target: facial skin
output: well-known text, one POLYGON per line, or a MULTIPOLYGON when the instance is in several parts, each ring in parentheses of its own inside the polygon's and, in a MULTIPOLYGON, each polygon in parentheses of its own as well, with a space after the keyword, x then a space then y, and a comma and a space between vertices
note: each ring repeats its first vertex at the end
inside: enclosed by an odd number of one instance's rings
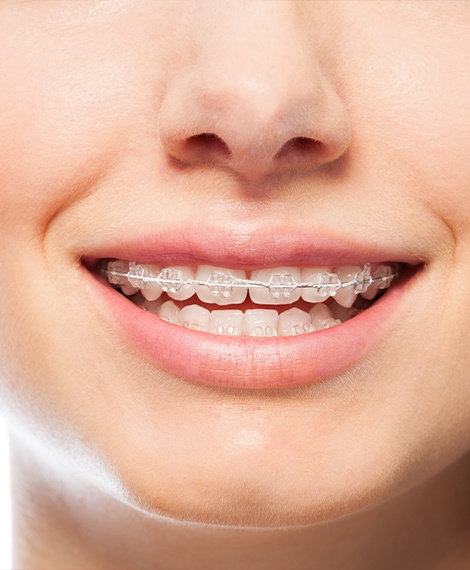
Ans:
POLYGON ((470 3, 457 1, 159 2, 32 1, 0 4, 0 299, 0 403, 11 429, 15 510, 15 564, 22 568, 383 568, 465 568, 470 558, 467 542, 470 514, 464 500, 470 473, 470 330, 467 311, 470 276, 470 94, 468 72, 470 45, 470 3), (301 389, 260 392, 214 389, 187 382, 151 365, 112 324, 93 294, 80 262, 89 245, 117 234, 139 235, 153 228, 175 230, 197 219, 238 229, 247 236, 260 226, 337 228, 383 245, 391 243, 425 267, 407 291, 383 341, 356 366, 332 381, 301 389), (280 159, 275 155, 292 137, 309 137, 322 143, 307 154, 297 147, 280 159), (188 137, 210 132, 221 140, 199 139, 188 144, 188 137))

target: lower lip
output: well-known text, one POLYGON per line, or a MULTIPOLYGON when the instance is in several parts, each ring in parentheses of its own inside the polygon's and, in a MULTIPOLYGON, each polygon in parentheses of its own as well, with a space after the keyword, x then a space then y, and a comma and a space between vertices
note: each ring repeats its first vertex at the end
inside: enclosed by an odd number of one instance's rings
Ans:
POLYGON ((189 381, 213 387, 253 389, 270 389, 289 388, 320 383, 345 372, 372 351, 386 333, 409 285, 411 278, 410 274, 401 276, 387 293, 369 308, 352 319, 335 327, 299 336, 263 338, 221 336, 197 331, 168 323, 157 316, 141 309, 117 291, 93 277, 98 290, 94 300, 103 303, 101 308, 129 343, 157 368, 189 381))

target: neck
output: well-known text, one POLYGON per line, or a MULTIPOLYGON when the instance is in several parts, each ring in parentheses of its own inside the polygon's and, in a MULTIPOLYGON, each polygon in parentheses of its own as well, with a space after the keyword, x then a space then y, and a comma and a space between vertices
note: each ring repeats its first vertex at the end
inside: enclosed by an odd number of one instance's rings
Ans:
POLYGON ((181 524, 149 516, 117 500, 96 487, 79 480, 76 475, 59 474, 13 437, 11 447, 12 464, 14 537, 13 550, 13 568, 44 570, 73 568, 96 569, 170 570, 176 568, 215 570, 246 570, 295 568, 299 570, 318 568, 357 570, 367 568, 395 569, 458 570, 470 567, 470 508, 467 500, 470 477, 470 453, 430 480, 378 506, 335 521, 304 528, 267 530, 234 529, 181 524))

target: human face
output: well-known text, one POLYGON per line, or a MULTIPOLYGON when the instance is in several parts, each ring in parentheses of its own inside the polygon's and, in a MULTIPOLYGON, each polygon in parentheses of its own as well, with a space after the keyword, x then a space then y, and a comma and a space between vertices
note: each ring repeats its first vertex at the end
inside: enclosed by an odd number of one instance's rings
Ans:
POLYGON ((325 1, 321 2, 21 2, 0 4, 0 134, 0 289, 1 403, 12 428, 44 458, 53 457, 124 502, 144 511, 177 519, 237 526, 308 525, 371 507, 445 468, 470 449, 468 321, 465 314, 470 280, 470 147, 468 69, 470 5, 464 2, 325 1), (101 257, 176 265, 211 265, 240 270, 282 266, 345 266, 365 262, 405 262, 412 272, 391 286, 380 301, 350 322, 288 340, 219 337, 162 322, 113 290, 89 263, 101 257))

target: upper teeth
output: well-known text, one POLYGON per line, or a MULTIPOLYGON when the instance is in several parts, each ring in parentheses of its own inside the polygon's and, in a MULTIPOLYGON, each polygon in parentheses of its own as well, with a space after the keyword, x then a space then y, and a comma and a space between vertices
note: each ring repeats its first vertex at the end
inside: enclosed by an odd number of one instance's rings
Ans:
POLYGON ((290 304, 301 298, 307 302, 319 303, 330 297, 335 296, 337 303, 346 307, 351 307, 359 293, 370 299, 374 297, 378 289, 386 289, 398 273, 389 265, 380 264, 372 266, 368 262, 362 266, 346 266, 333 269, 328 267, 307 268, 283 267, 256 270, 248 277, 245 271, 202 265, 195 270, 186 266, 162 267, 154 265, 143 264, 132 261, 114 260, 107 263, 103 270, 110 283, 122 286, 125 294, 130 286, 136 290, 140 289, 147 300, 156 300, 165 291, 171 299, 185 300, 196 294, 201 301, 219 305, 238 304, 243 303, 249 293, 251 300, 259 304, 290 304))

